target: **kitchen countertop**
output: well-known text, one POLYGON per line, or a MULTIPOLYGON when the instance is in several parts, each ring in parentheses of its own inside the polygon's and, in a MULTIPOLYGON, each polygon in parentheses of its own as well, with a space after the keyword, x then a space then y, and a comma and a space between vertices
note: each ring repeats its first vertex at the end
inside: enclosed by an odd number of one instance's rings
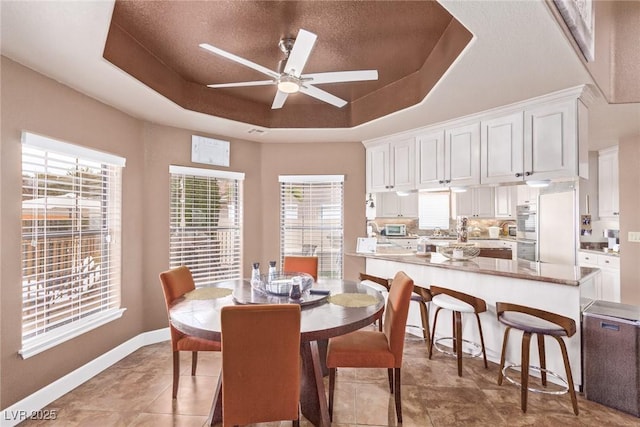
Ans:
POLYGON ((345 255, 421 265, 439 268, 466 271, 475 273, 516 278, 573 286, 579 286, 583 280, 596 273, 599 269, 579 266, 545 263, 539 263, 517 260, 477 257, 467 261, 453 261, 437 253, 432 253, 430 257, 413 254, 389 254, 379 253, 375 254, 347 253, 345 255))
POLYGON ((618 257, 620 256, 619 252, 605 252, 601 250, 585 249, 579 249, 580 252, 592 253, 595 254, 609 256, 614 257, 618 257))

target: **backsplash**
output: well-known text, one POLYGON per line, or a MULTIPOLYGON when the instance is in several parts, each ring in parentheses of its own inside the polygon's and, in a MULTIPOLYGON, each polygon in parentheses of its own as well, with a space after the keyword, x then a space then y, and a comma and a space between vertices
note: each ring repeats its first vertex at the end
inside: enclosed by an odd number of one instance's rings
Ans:
MULTIPOLYGON (((497 226, 502 228, 500 235, 505 237, 508 233, 507 225, 515 225, 515 220, 501 219, 469 219, 468 222, 469 237, 476 238, 489 238, 489 234, 488 227, 497 226)), ((408 236, 430 236, 434 234, 434 230, 420 230, 418 227, 418 219, 414 218, 398 218, 377 218, 368 222, 368 224, 375 224, 373 231, 376 235, 380 234, 386 224, 402 224, 406 225, 408 236)), ((456 219, 450 219, 448 230, 441 230, 442 234, 456 235, 456 219)))

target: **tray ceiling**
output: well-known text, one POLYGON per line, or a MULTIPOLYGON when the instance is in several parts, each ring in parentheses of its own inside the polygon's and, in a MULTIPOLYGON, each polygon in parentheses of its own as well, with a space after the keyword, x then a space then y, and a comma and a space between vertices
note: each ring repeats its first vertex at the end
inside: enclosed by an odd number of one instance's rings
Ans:
POLYGON ((472 34, 438 3, 429 1, 377 2, 314 1, 294 2, 287 1, 139 2, 117 0, 115 4, 104 49, 104 58, 162 95, 186 109, 268 128, 342 128, 356 126, 420 103, 470 42, 472 34), (300 93, 290 96, 282 110, 272 110, 271 106, 276 90, 275 86, 215 89, 207 88, 208 84, 263 80, 265 76, 249 68, 209 53, 198 47, 199 43, 208 43, 273 70, 284 57, 277 44, 283 38, 294 38, 301 27, 319 36, 304 70, 305 73, 370 69, 378 70, 379 80, 369 82, 354 82, 320 85, 322 89, 350 102, 344 107, 338 108, 300 93))

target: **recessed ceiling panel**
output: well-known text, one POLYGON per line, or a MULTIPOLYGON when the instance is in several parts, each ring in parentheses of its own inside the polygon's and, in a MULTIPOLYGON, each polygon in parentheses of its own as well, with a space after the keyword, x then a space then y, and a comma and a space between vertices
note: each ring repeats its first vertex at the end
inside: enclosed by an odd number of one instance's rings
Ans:
POLYGON ((105 58, 148 86, 187 109, 269 128, 340 128, 356 126, 420 102, 469 42, 473 36, 435 1, 116 1, 104 53, 105 58), (295 38, 300 28, 318 35, 303 73, 378 69, 378 80, 371 81, 324 84, 317 87, 347 101, 347 105, 339 108, 300 93, 290 95, 281 110, 270 109, 276 90, 275 85, 217 89, 207 88, 208 84, 227 83, 269 79, 265 75, 235 62, 210 53, 199 47, 199 43, 207 43, 275 71, 284 55, 277 45, 282 38, 295 38))

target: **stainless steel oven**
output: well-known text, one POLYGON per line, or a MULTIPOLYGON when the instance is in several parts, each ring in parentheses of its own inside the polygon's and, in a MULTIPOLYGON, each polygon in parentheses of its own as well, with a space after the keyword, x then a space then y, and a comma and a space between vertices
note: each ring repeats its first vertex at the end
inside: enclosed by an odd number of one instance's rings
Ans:
POLYGON ((517 239, 537 240, 537 221, 536 204, 528 204, 526 205, 518 205, 516 209, 516 235, 517 239))
POLYGON ((517 242, 517 258, 523 260, 535 262, 537 259, 536 249, 537 241, 533 240, 519 239, 517 242))

